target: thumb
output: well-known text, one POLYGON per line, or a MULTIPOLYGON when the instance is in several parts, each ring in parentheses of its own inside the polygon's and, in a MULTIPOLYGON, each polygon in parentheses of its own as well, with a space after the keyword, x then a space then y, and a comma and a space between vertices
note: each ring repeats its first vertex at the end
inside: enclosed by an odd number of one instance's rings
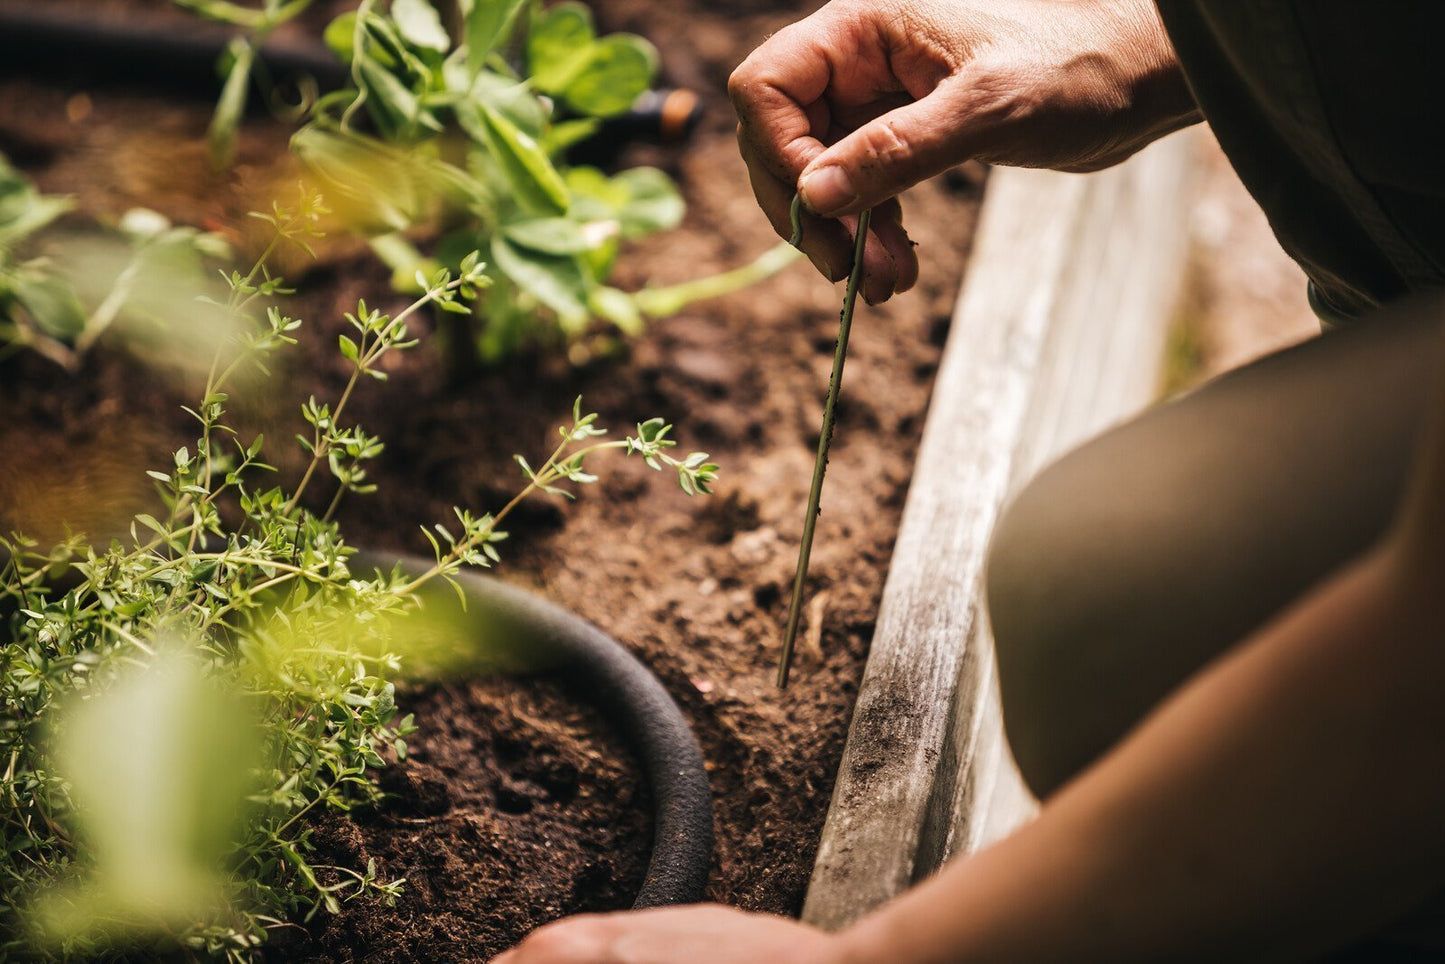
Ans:
POLYGON ((956 82, 941 84, 924 98, 885 113, 863 125, 813 158, 799 175, 798 188, 808 209, 819 216, 836 217, 860 212, 894 196, 909 187, 966 160, 969 138, 964 86, 956 82))

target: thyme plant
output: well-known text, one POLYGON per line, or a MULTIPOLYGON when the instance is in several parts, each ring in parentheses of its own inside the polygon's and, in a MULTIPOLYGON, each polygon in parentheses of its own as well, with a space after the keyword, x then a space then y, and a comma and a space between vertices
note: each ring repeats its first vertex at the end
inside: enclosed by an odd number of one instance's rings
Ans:
POLYGON ((422 573, 362 571, 334 518, 341 500, 370 491, 365 470, 384 444, 351 419, 354 392, 385 376, 382 359, 415 344, 408 323, 424 307, 462 313, 492 279, 476 253, 416 281, 421 294, 395 316, 359 303, 337 345, 352 374, 337 398, 303 404, 305 470, 290 489, 276 482, 261 436, 245 437, 227 420, 227 405, 238 376, 294 342, 301 323, 277 306, 288 289, 265 266, 279 244, 306 244, 324 210, 313 197, 266 215, 275 237, 250 271, 227 274, 225 308, 240 320, 227 351, 217 353, 192 416, 196 438, 155 471, 158 509, 135 516, 128 538, 92 546, 79 534, 52 548, 16 532, 0 539, 0 953, 58 959, 134 949, 249 959, 269 934, 359 899, 394 900, 405 882, 379 877, 376 867, 318 866, 309 828, 315 815, 377 800, 371 772, 405 753, 416 723, 397 708, 396 683, 414 657, 435 666, 460 660, 458 652, 412 652, 412 640, 431 636, 409 620, 424 585, 499 560, 506 518, 522 500, 535 495, 571 497, 569 486, 594 482, 589 461, 607 449, 638 455, 655 469, 672 471, 688 493, 708 492, 718 470, 702 452, 675 458, 666 422, 648 419, 629 437, 611 440, 578 400, 551 453, 535 468, 519 456, 523 479, 516 497, 492 514, 456 508, 454 522, 423 529, 433 548, 433 565, 422 573))

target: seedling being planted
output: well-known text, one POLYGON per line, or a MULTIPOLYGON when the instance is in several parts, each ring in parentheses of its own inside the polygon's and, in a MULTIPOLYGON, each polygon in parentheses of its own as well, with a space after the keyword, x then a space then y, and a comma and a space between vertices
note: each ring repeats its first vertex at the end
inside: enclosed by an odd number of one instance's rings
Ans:
MULTIPOLYGON (((787 688, 793 651, 800 622, 804 587, 821 499, 821 492, 832 440, 837 399, 840 393, 848 343, 856 300, 861 281, 866 239, 871 217, 871 208, 859 214, 855 235, 853 260, 846 286, 840 317, 840 323, 810 490, 776 682, 779 688, 787 688)), ((802 241, 801 195, 795 195, 791 208, 792 236, 789 243, 796 248, 802 241)))

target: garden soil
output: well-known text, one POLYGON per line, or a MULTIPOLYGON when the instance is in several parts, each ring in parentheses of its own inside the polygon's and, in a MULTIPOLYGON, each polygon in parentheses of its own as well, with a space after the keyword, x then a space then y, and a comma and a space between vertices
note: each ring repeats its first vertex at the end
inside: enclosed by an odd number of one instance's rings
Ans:
MULTIPOLYGON (((717 845, 707 896, 748 909, 796 915, 802 902, 873 626, 935 372, 969 245, 980 188, 977 174, 959 170, 914 190, 904 205, 923 266, 918 289, 879 308, 859 308, 813 558, 800 651, 787 692, 773 684, 842 295, 800 262, 766 283, 655 323, 621 351, 573 364, 541 354, 469 371, 446 358, 424 319, 420 347, 393 360, 388 382, 367 386, 353 414, 388 446, 374 473, 379 492, 344 503, 340 521, 352 544, 425 553, 420 525, 449 519, 453 504, 494 511, 523 484, 512 453, 542 459, 579 393, 614 433, 655 414, 669 418, 683 447, 707 450, 723 469, 716 495, 688 499, 671 478, 620 457, 593 466, 604 478, 570 503, 532 502, 512 519, 500 576, 541 592, 615 635, 654 669, 698 731, 715 795, 717 845)), ((395 907, 362 902, 272 935, 275 958, 350 961, 484 961, 543 923, 572 912, 626 908, 639 885, 649 849, 648 801, 634 761, 585 696, 546 680, 473 679, 407 687, 403 701, 421 726, 408 759, 380 772, 388 802, 375 810, 319 819, 310 829, 322 864, 359 868, 374 859, 379 876, 407 880, 395 907)), ((269 188, 295 176, 285 157, 286 125, 263 117, 248 122, 235 167, 210 174, 203 144, 208 104, 108 85, 13 77, 0 80, 0 149, 50 192, 74 195, 84 216, 108 219, 137 204, 248 241, 245 214, 269 188)), ((160 468, 193 433, 179 405, 193 401, 194 379, 161 377, 162 366, 101 345, 75 373, 27 352, 0 361, 0 524, 58 534, 66 524, 105 534, 152 498, 143 469, 160 468)), ((702 94, 706 116, 686 148, 630 147, 624 160, 660 164, 677 178, 689 203, 685 226, 631 247, 619 270, 622 287, 673 283, 743 264, 777 241, 750 196, 724 89, 729 70, 769 34, 806 11, 758 0, 604 0, 595 6, 603 27, 643 32, 660 47, 666 80, 702 94)), ((249 430, 266 428, 272 460, 287 474, 300 462, 280 443, 302 428, 298 405, 309 395, 334 400, 348 371, 334 349, 343 314, 361 297, 389 311, 402 307, 383 270, 352 244, 321 245, 318 262, 288 259, 298 290, 286 310, 308 321, 301 344, 268 384, 231 402, 249 430)), ((137 17, 174 14, 155 0, 103 0, 137 17)))

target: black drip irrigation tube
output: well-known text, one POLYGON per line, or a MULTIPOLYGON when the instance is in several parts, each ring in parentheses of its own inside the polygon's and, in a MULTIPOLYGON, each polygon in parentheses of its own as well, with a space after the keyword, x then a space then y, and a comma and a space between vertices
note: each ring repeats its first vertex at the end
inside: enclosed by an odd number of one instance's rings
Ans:
MULTIPOLYGON (((233 29, 199 20, 187 23, 157 23, 114 15, 84 16, 71 4, 18 6, 0 2, 0 76, 40 76, 151 88, 187 98, 215 99, 224 84, 218 66, 235 34, 233 29)), ((603 120, 595 133, 567 151, 574 163, 611 164, 624 145, 635 141, 660 144, 684 144, 696 129, 705 111, 699 97, 689 89, 663 89, 645 91, 627 112, 603 120)), ((350 71, 321 42, 286 34, 270 38, 258 51, 258 75, 287 90, 309 82, 322 94, 351 84, 350 71)))
MULTIPOLYGON (((454 577, 466 596, 465 611, 449 586, 424 587, 422 605, 443 609, 450 618, 477 635, 479 646, 506 650, 560 678, 613 721, 639 759, 654 802, 653 847, 643 885, 633 905, 636 909, 701 901, 712 857, 713 819, 710 787, 700 746, 681 710, 652 672, 610 635, 552 602, 478 573, 464 572, 454 577)), ((352 569, 376 568, 386 572, 397 566, 413 578, 431 568, 431 561, 413 557, 398 558, 363 552, 354 559, 352 569)))
MULTIPOLYGON (((45 5, 33 2, 28 6, 0 5, 0 75, 54 77, 158 88, 187 97, 214 99, 224 83, 218 65, 234 34, 233 29, 199 20, 160 22, 108 14, 88 16, 76 7, 47 0, 45 5)), ((349 82, 349 71, 322 44, 285 37, 273 37, 259 50, 259 63, 270 77, 287 83, 310 77, 322 91, 336 89, 349 82)))

